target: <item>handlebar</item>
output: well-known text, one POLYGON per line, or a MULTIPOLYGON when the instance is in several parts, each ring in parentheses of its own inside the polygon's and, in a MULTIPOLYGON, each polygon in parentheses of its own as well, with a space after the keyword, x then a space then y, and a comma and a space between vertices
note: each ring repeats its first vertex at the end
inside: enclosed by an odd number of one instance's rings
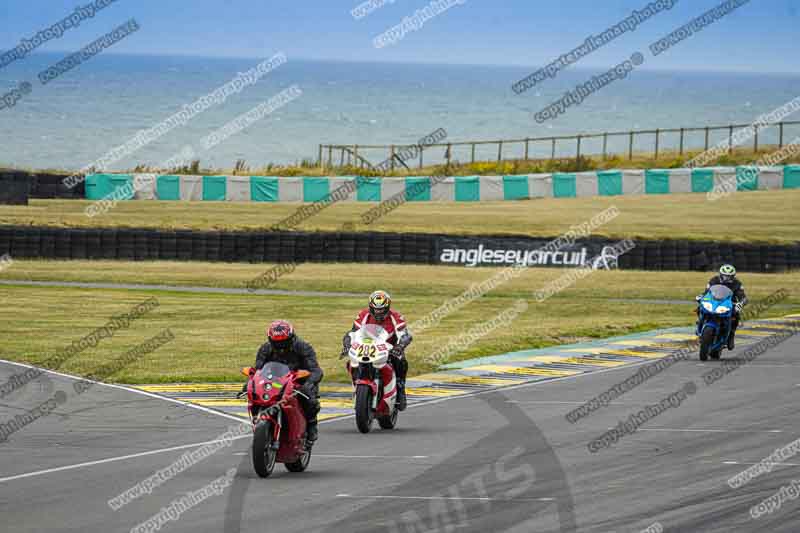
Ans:
MULTIPOLYGON (((299 390, 295 389, 290 397, 295 395, 299 395, 303 397, 307 400, 311 398, 299 390)), ((242 391, 238 393, 237 392, 236 399, 241 399, 247 396, 247 391, 242 391)), ((286 398, 281 399, 279 403, 285 402, 284 401, 288 398, 284 397, 286 398)))

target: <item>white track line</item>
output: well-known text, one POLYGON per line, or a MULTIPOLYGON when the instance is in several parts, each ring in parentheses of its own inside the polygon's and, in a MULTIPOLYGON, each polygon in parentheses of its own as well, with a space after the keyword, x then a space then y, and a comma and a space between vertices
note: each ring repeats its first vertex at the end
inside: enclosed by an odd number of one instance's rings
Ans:
MULTIPOLYGON (((784 430, 735 430, 713 429, 701 429, 667 428, 640 428, 636 431, 676 432, 699 432, 722 433, 782 433, 784 430)), ((608 429, 614 429, 613 427, 608 429)))
POLYGON ((359 496, 347 494, 337 494, 336 498, 365 499, 388 499, 411 500, 463 500, 486 501, 504 501, 508 502, 521 501, 554 501, 554 498, 501 498, 479 497, 455 497, 433 496, 402 496, 380 495, 369 495, 359 496))
MULTIPOLYGON (((527 401, 507 400, 506 404, 507 403, 518 404, 559 404, 582 405, 587 403, 591 400, 581 401, 547 401, 543 400, 535 401, 537 400, 527 401)), ((617 405, 632 405, 634 404, 614 401, 609 403, 610 406, 612 404, 617 405)), ((645 403, 644 401, 639 403, 645 403)))
POLYGON ((320 454, 313 454, 313 458, 333 458, 356 459, 426 459, 430 457, 430 456, 419 455, 415 456, 401 456, 371 455, 373 456, 367 455, 362 456, 350 455, 320 454))
MULTIPOLYGON (((87 462, 31 472, 0 478, 0 483, 11 481, 18 479, 40 476, 45 474, 81 468, 146 456, 164 453, 201 446, 214 443, 227 442, 223 439, 216 439, 214 440, 177 446, 155 450, 87 462)), ((227 441, 245 438, 250 438, 250 435, 241 435, 227 440, 227 441)))
POLYGON ((0 359, 0 363, 4 363, 27 368, 34 368, 50 374, 69 379, 87 381, 91 383, 138 394, 153 398, 155 398, 174 403, 208 413, 220 416, 246 424, 251 423, 247 420, 237 416, 231 415, 202 406, 178 400, 157 394, 126 386, 106 383, 83 378, 79 376, 72 375, 59 372, 26 364, 0 359))
MULTIPOLYGON (((723 461, 722 464, 729 465, 756 465, 762 463, 752 462, 730 461, 723 461)), ((780 463, 772 463, 773 467, 776 466, 800 466, 800 463, 792 463, 782 462, 780 463)), ((715 461, 703 461, 710 463, 715 463, 715 461)))
MULTIPOLYGON (((496 387, 449 397, 444 397, 409 405, 407 409, 412 409, 458 399, 462 399, 486 394, 510 391, 533 386, 541 386, 570 379, 576 379, 586 376, 603 374, 631 368, 652 363, 654 358, 625 365, 572 375, 502 387, 496 387)), ((249 421, 211 409, 133 388, 99 382, 93 382, 98 384, 174 403, 248 424, 249 421)), ((9 478, 0 478, 0 482, 27 477, 103 463, 138 457, 149 454, 162 453, 168 450, 153 450, 155 451, 106 459, 88 463, 84 463, 13 476, 9 478)), ((40 368, 40 370, 63 377, 79 380, 83 378, 40 368)), ((353 414, 321 421, 320 424, 330 423, 352 418, 353 414)), ((29 365, 0 359, 0 363, 4 363, 29 368, 39 368, 29 365)), ((188 448, 202 445, 204 443, 184 445, 188 448)))

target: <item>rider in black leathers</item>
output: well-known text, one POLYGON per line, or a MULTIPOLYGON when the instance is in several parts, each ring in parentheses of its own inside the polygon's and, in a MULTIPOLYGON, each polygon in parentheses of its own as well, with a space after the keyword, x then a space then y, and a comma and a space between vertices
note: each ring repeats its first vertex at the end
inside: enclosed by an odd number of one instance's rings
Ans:
MULTIPOLYGON (((319 384, 323 377, 323 372, 318 363, 313 347, 295 334, 290 323, 283 321, 276 321, 271 324, 268 330, 268 341, 259 348, 255 363, 255 368, 260 369, 268 362, 280 362, 285 364, 292 370, 304 369, 310 372, 310 376, 306 378, 300 390, 308 398, 298 397, 308 423, 307 430, 307 439, 313 442, 318 438, 317 417, 320 409, 319 394, 319 384)), ((246 391, 246 384, 242 391, 246 391)))

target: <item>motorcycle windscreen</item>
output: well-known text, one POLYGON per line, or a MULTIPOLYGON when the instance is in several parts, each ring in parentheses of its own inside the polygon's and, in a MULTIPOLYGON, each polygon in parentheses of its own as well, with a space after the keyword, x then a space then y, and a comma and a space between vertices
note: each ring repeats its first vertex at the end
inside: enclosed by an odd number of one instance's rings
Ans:
POLYGON ((291 372, 290 368, 285 364, 277 362, 267 362, 259 372, 264 379, 269 380, 274 380, 285 376, 291 372))
POLYGON ((711 295, 715 300, 720 301, 726 300, 732 296, 732 291, 727 287, 723 285, 714 285, 709 288, 711 295))
POLYGON ((359 330, 362 338, 369 338, 373 339, 378 343, 385 343, 390 336, 388 332, 382 327, 376 324, 368 324, 364 326, 359 330))

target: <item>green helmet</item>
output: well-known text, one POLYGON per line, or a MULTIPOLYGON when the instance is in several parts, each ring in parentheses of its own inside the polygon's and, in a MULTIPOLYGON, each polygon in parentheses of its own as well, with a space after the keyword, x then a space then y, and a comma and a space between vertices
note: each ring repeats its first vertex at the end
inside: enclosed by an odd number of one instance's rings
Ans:
POLYGON ((719 272, 720 280, 724 283, 730 282, 735 279, 736 275, 736 270, 734 266, 730 264, 724 264, 720 267, 719 272))

